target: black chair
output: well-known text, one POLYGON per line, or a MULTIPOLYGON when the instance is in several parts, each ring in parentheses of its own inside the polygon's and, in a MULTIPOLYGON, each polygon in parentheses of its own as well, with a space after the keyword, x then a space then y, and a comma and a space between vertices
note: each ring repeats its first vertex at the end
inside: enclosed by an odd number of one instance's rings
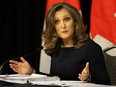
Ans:
MULTIPOLYGON (((116 49, 116 48, 115 44, 114 46, 112 46, 107 49, 103 50, 105 61, 106 66, 108 74, 109 74, 111 81, 111 85, 116 85, 116 55, 114 56, 113 54, 113 56, 107 53, 109 51, 113 49, 116 49)), ((113 52, 113 51, 112 50, 112 52, 113 52)), ((116 53, 115 52, 115 54, 116 54, 116 53)))

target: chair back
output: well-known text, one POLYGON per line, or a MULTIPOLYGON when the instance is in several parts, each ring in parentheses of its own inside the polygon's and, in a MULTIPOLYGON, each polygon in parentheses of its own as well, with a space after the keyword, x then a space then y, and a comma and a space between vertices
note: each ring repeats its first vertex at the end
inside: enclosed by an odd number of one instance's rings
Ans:
MULTIPOLYGON (((113 55, 113 56, 107 53, 107 51, 111 50, 112 49, 116 49, 116 48, 110 48, 110 49, 106 51, 105 49, 103 53, 104 53, 105 62, 108 74, 109 74, 111 81, 111 85, 116 85, 116 55, 113 55)), ((113 52, 113 54, 114 54, 114 53, 113 52)), ((115 54, 116 54, 116 53, 115 52, 115 54)))

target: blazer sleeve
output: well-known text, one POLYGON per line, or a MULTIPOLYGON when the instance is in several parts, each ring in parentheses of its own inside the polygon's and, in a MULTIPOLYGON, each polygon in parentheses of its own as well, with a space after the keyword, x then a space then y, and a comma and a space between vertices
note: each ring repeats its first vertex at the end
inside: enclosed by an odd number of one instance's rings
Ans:
POLYGON ((105 84, 109 85, 111 82, 110 83, 110 78, 107 72, 107 70, 105 64, 104 57, 101 47, 98 45, 96 44, 90 47, 88 53, 89 51, 89 56, 88 54, 89 58, 89 61, 90 65, 89 69, 90 67, 91 78, 91 82, 99 84, 105 84))

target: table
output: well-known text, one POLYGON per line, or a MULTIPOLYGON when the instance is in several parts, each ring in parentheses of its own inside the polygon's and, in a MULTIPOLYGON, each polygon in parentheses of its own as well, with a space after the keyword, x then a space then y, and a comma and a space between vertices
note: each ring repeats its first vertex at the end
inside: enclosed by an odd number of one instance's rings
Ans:
POLYGON ((84 81, 73 81, 59 80, 59 78, 55 77, 50 77, 37 74, 32 74, 31 76, 27 75, 26 76, 22 75, 24 76, 17 74, 13 75, 9 75, 9 76, 4 75, 0 75, 0 87, 116 87, 116 86, 108 85, 104 85, 91 83, 84 81))
POLYGON ((34 84, 36 85, 28 83, 25 84, 13 83, 8 82, 0 81, 0 87, 116 87, 116 86, 108 85, 103 85, 90 83, 77 81, 54 81, 54 84, 47 84, 45 83, 53 83, 53 81, 51 82, 52 81, 48 81, 41 83, 43 84, 34 84), (44 85, 43 83, 44 83, 46 84, 44 85), (57 83, 57 84, 56 85, 56 83, 57 83))

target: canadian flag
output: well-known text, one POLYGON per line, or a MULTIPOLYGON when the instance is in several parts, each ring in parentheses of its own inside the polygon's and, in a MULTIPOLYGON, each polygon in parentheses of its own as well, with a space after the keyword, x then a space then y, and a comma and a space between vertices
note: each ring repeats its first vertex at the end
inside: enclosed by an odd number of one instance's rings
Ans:
MULTIPOLYGON (((44 50, 42 50, 40 55, 40 65, 39 65, 40 67, 39 67, 39 70, 41 72, 49 74, 50 73, 50 67, 51 67, 51 57, 45 54, 44 50)), ((80 12, 81 13, 81 11, 80 11, 80 0, 47 0, 47 2, 46 2, 46 11, 45 14, 46 14, 52 5, 60 2, 64 2, 72 5, 72 6, 76 7, 80 12)), ((45 27, 46 26, 44 22, 44 29, 45 29, 45 27)), ((43 45, 43 42, 42 42, 42 45, 43 45)), ((47 16, 45 15, 45 16, 47 16)), ((45 21, 44 21, 45 22, 45 21)))
POLYGON ((93 40, 95 40, 100 46, 101 44, 102 49, 104 49, 109 46, 115 44, 116 44, 116 0, 92 0, 91 11, 90 27, 91 36, 93 40))
POLYGON ((46 12, 48 12, 48 11, 52 5, 60 2, 64 2, 70 4, 75 7, 79 10, 80 10, 80 0, 47 0, 46 8, 46 12))

